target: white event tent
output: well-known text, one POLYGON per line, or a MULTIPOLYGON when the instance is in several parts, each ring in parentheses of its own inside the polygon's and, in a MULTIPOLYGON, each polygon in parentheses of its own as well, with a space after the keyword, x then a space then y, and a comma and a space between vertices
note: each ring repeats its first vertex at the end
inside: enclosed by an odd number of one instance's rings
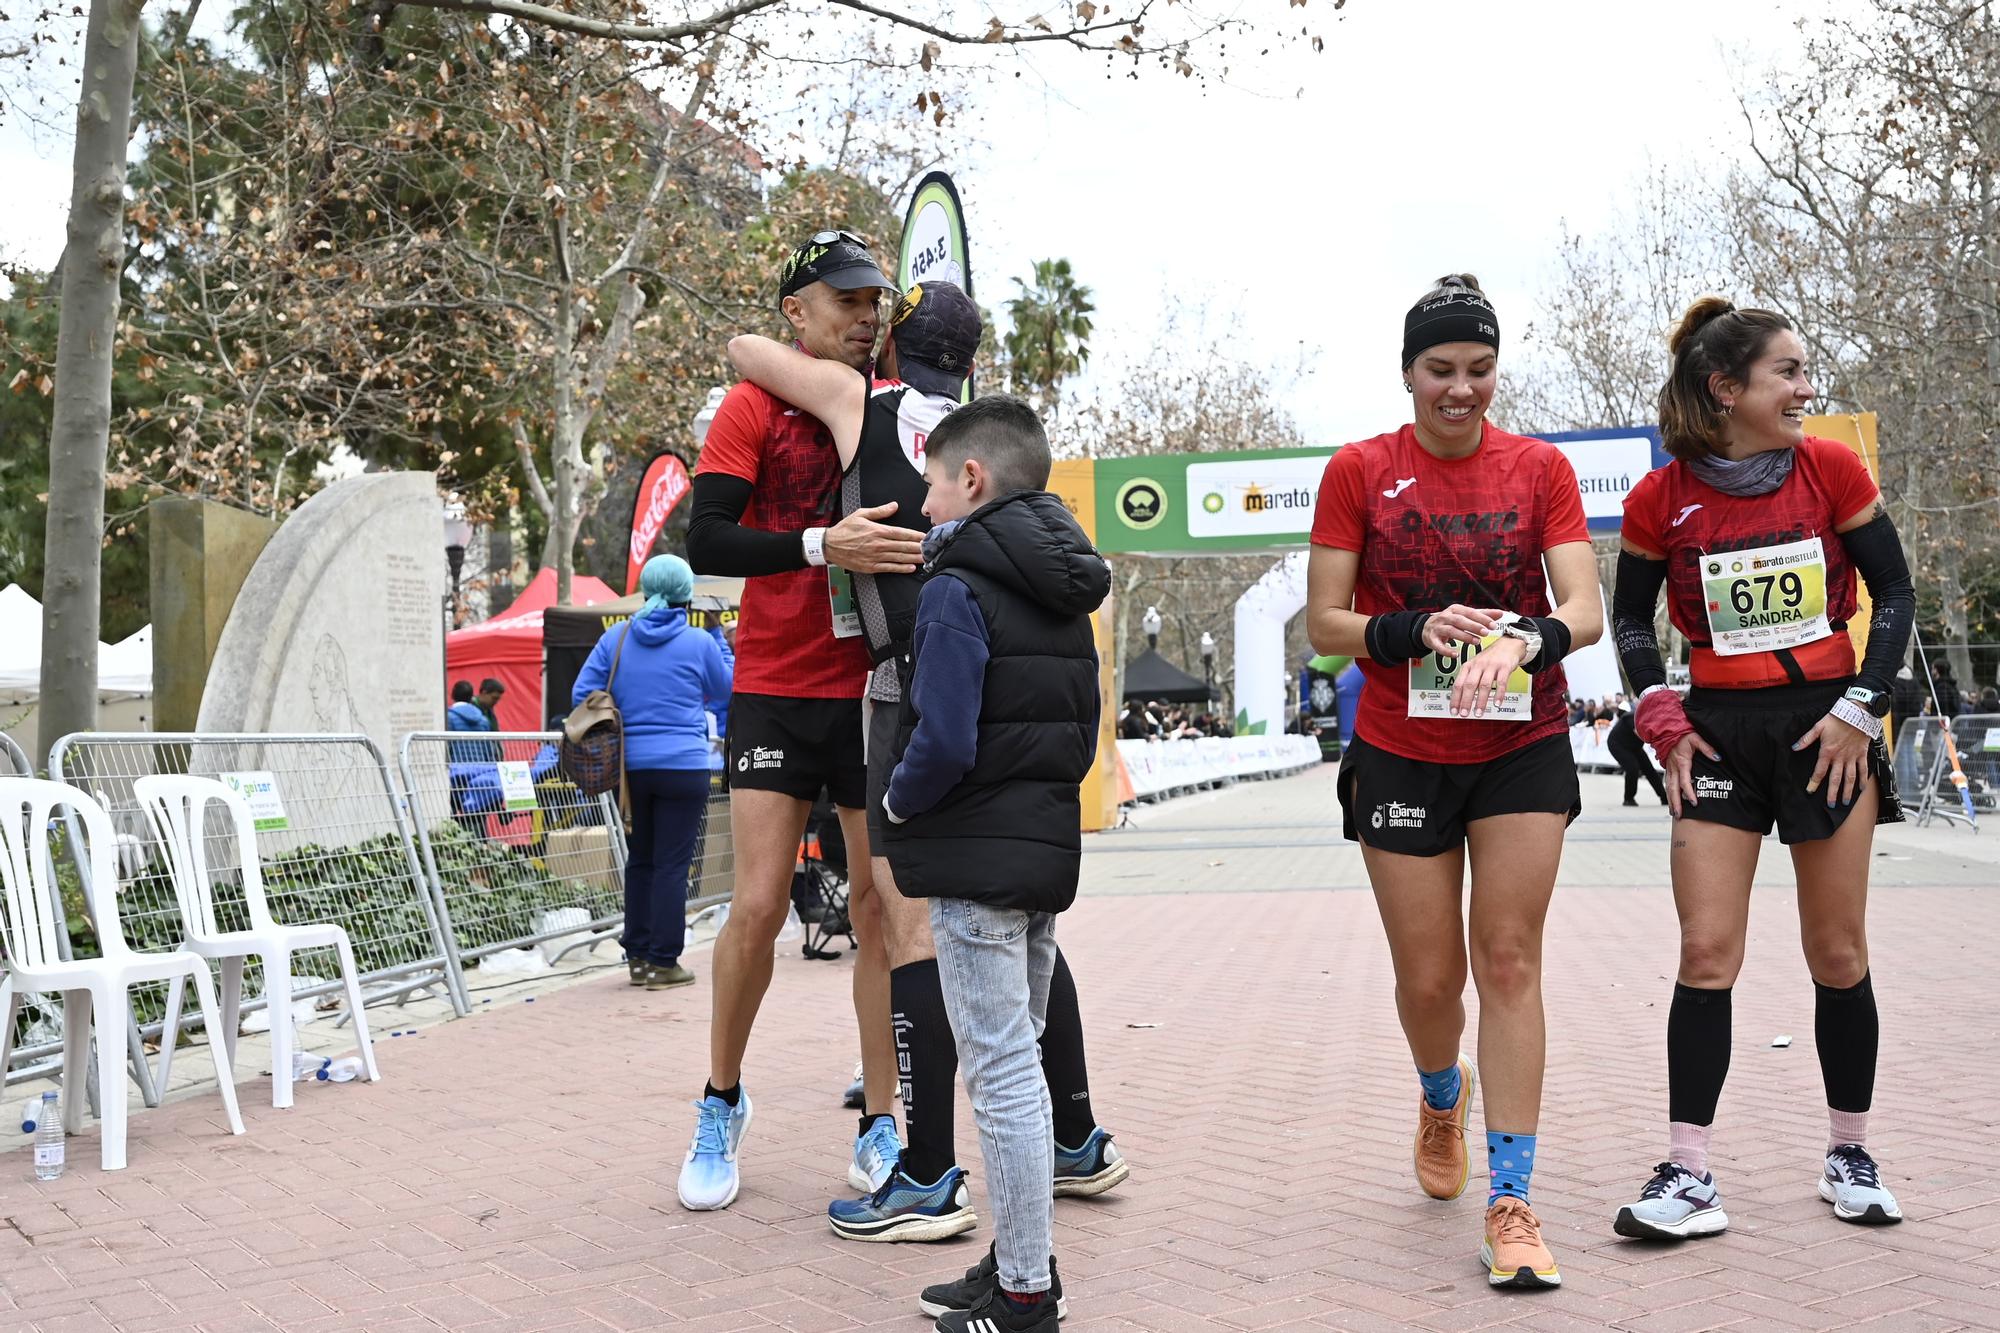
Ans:
MULTIPOLYGON (((33 704, 40 696, 42 608, 38 601, 16 583, 0 589, 0 704, 33 704)), ((152 690, 152 630, 150 624, 117 644, 99 644, 99 697, 104 700, 150 697, 152 690)))

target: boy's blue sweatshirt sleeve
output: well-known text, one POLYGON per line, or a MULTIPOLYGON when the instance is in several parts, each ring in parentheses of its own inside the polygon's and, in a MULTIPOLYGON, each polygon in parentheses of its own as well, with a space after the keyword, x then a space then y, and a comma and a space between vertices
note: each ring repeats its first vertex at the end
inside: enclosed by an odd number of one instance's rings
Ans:
POLYGON ((885 814, 896 824, 932 809, 973 768, 977 751, 977 724, 982 704, 984 674, 990 656, 987 628, 967 586, 957 578, 946 576, 929 579, 921 593, 912 640, 916 669, 909 689, 919 719, 903 756, 892 775, 884 798, 885 814))

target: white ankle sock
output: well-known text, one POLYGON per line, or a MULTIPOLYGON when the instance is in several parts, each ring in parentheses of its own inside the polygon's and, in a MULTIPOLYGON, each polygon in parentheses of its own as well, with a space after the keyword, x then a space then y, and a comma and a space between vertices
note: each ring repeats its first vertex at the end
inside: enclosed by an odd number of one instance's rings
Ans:
POLYGON ((1846 1144, 1865 1145, 1868 1112, 1845 1112, 1829 1108, 1829 1149, 1846 1144))
POLYGON ((1669 1127, 1669 1160, 1679 1164, 1698 1176, 1706 1177, 1708 1173, 1708 1154, 1711 1126, 1697 1125, 1685 1122, 1672 1121, 1669 1127))

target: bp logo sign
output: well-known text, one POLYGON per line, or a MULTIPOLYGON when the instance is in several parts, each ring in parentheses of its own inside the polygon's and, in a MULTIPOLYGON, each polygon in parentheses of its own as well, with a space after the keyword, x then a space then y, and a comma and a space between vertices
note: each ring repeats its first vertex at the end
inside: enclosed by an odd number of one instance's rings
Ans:
POLYGON ((1131 528, 1142 530, 1154 527, 1164 518, 1168 505, 1166 492, 1160 484, 1148 478, 1134 478, 1123 485, 1116 494, 1116 509, 1122 521, 1131 528))
POLYGON ((1220 492, 1211 491, 1204 496, 1202 502, 1203 509, 1210 514, 1220 514, 1224 508, 1226 503, 1224 496, 1220 492))

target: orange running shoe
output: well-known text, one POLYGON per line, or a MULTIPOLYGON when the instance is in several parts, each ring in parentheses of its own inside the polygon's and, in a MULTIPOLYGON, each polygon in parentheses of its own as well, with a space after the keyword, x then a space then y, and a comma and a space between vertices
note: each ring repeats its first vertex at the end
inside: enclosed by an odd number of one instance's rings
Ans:
POLYGON ((1446 1110, 1434 1110, 1421 1095, 1419 1100, 1420 1120, 1414 1148, 1414 1164, 1419 1185, 1425 1194, 1441 1200, 1455 1199, 1463 1193, 1468 1179, 1468 1156, 1465 1141, 1465 1134, 1476 1085, 1476 1071, 1470 1059, 1461 1054, 1458 1061, 1461 1084, 1458 1101, 1446 1110))
POLYGON ((1556 1260, 1542 1239, 1539 1220, 1524 1200, 1508 1195, 1498 1199, 1487 1209, 1481 1257, 1488 1269, 1490 1286, 1532 1289, 1560 1287, 1561 1279, 1556 1260))

